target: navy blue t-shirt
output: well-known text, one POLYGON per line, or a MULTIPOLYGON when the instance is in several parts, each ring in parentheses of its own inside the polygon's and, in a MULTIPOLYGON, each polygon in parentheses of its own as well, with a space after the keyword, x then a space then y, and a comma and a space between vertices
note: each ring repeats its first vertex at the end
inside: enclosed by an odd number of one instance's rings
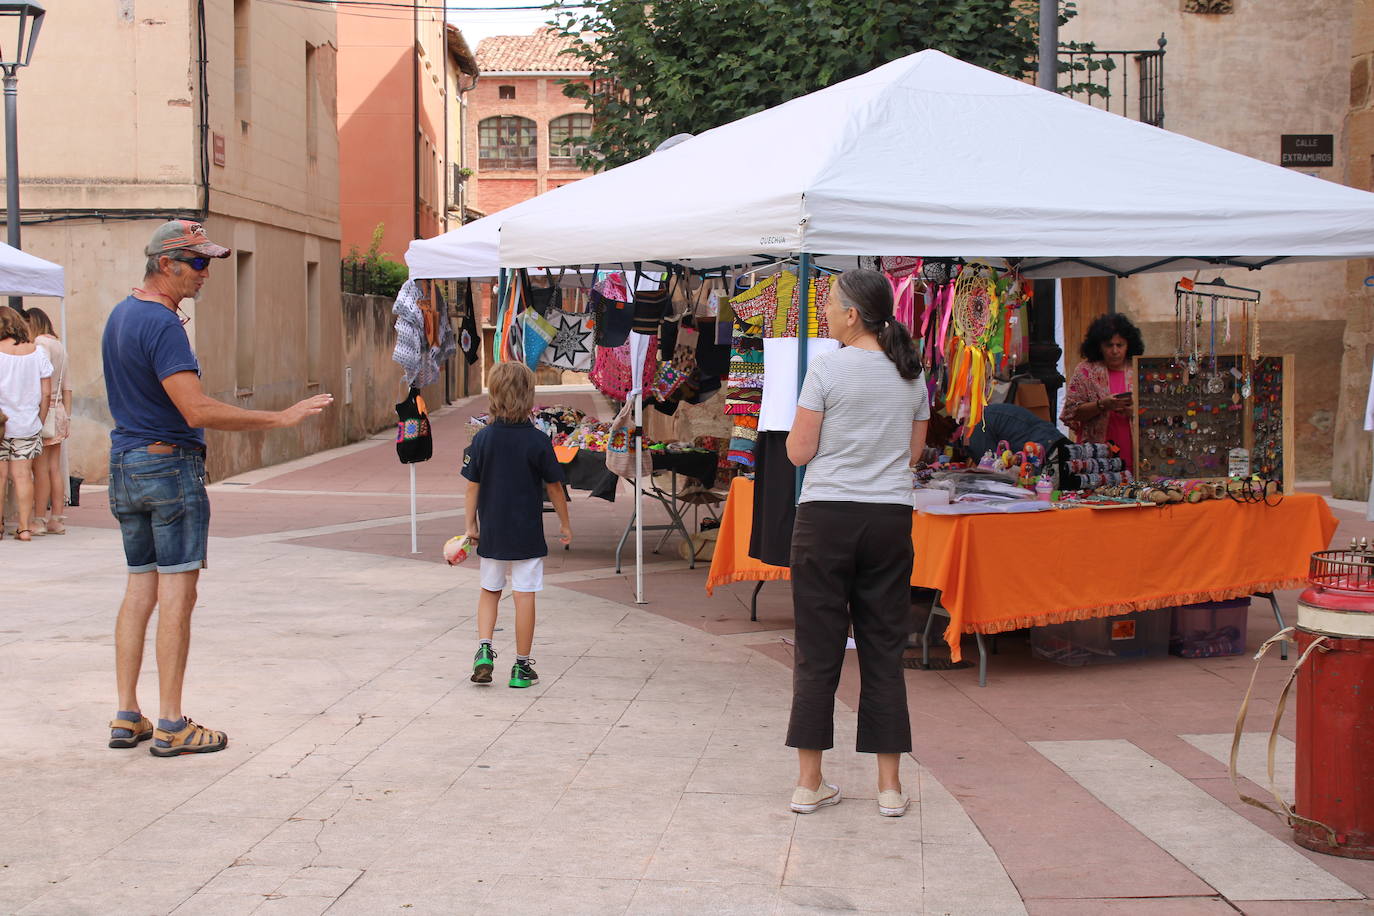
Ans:
POLYGON ((119 303, 108 317, 102 339, 102 357, 109 406, 115 425, 111 433, 112 455, 159 441, 185 446, 204 448, 204 430, 190 427, 161 384, 170 375, 184 371, 200 372, 200 366, 177 314, 162 304, 129 296, 119 303))
POLYGON ((543 529, 543 504, 546 484, 563 482, 564 476, 548 437, 529 422, 512 423, 494 421, 475 435, 464 455, 462 476, 479 484, 478 501, 479 536, 477 556, 500 560, 521 560, 546 556, 548 552, 543 529))

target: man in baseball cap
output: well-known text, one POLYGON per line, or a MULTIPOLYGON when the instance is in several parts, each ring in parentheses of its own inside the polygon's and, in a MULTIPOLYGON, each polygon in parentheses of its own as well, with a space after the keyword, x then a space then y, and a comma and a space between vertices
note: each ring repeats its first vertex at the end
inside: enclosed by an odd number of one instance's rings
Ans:
POLYGON ((178 219, 166 222, 157 229, 145 249, 145 254, 150 257, 184 251, 212 258, 226 258, 231 253, 231 249, 212 243, 208 238, 202 225, 194 221, 178 219))
POLYGON ((221 402, 203 393, 199 363, 179 317, 181 299, 195 296, 207 280, 212 259, 228 257, 230 250, 209 240, 199 222, 174 219, 159 226, 146 247, 147 260, 143 282, 110 313, 101 342, 109 409, 115 424, 111 433, 110 506, 120 525, 128 571, 126 591, 117 617, 115 639, 118 707, 111 725, 109 748, 131 748, 151 739, 150 752, 158 758, 219 751, 228 745, 227 735, 191 722, 180 707, 199 572, 206 567, 210 507, 205 488, 205 428, 238 431, 292 427, 332 404, 332 394, 318 394, 280 411, 249 410, 221 402), (160 694, 157 726, 140 712, 137 691, 147 627, 155 607, 159 611, 156 647, 160 694))

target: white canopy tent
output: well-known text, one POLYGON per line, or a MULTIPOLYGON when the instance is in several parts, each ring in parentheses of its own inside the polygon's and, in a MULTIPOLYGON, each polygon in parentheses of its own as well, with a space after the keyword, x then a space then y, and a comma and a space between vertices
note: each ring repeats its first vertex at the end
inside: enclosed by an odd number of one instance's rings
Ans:
MULTIPOLYGON (((929 50, 705 133, 624 166, 548 192, 505 214, 499 229, 499 261, 505 269, 668 261, 702 269, 800 256, 804 274, 812 262, 846 267, 862 255, 913 255, 998 261, 1015 259, 1026 277, 1057 277, 1190 270, 1208 266, 1262 267, 1280 261, 1374 257, 1374 194, 1326 182, 1097 109, 929 50)), ((637 563, 636 594, 642 603, 642 565, 637 563)))
POLYGON ((64 268, 0 242, 0 296, 33 296, 65 298, 64 268))
POLYGON ((418 239, 411 242, 405 254, 410 279, 457 279, 494 277, 499 273, 498 234, 503 220, 513 208, 482 218, 430 239, 418 239))
POLYGON ((1374 256, 1374 194, 1328 182, 1121 117, 928 50, 897 60, 868 73, 710 131, 637 161, 549 192, 510 212, 500 226, 500 259, 507 268, 658 260, 707 266, 807 253, 823 256, 906 255, 1021 260, 1021 272, 1036 277, 1190 270, 1208 265, 1260 267, 1278 260, 1374 256))

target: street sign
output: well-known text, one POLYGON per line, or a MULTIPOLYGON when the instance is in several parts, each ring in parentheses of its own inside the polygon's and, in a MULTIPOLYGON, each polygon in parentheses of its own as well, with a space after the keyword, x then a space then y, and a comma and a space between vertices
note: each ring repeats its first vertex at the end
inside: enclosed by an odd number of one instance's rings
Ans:
POLYGON ((1334 166, 1334 135, 1326 134, 1281 134, 1281 165, 1288 167, 1308 168, 1334 166))

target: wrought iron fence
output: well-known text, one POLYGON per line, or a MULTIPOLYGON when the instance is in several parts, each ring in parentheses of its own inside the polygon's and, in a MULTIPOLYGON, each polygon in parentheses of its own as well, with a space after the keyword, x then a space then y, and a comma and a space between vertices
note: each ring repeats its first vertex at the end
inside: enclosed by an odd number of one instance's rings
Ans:
POLYGON ((1061 93, 1084 103, 1159 127, 1164 125, 1164 61, 1166 38, 1162 33, 1154 50, 1100 50, 1092 43, 1069 42, 1060 44, 1061 93), (1132 110, 1131 88, 1133 84, 1136 90, 1134 114, 1132 110))
POLYGON ((355 259, 347 258, 341 261, 341 288, 343 292, 348 293, 394 297, 406 278, 404 266, 386 262, 369 262, 364 259, 355 259))

